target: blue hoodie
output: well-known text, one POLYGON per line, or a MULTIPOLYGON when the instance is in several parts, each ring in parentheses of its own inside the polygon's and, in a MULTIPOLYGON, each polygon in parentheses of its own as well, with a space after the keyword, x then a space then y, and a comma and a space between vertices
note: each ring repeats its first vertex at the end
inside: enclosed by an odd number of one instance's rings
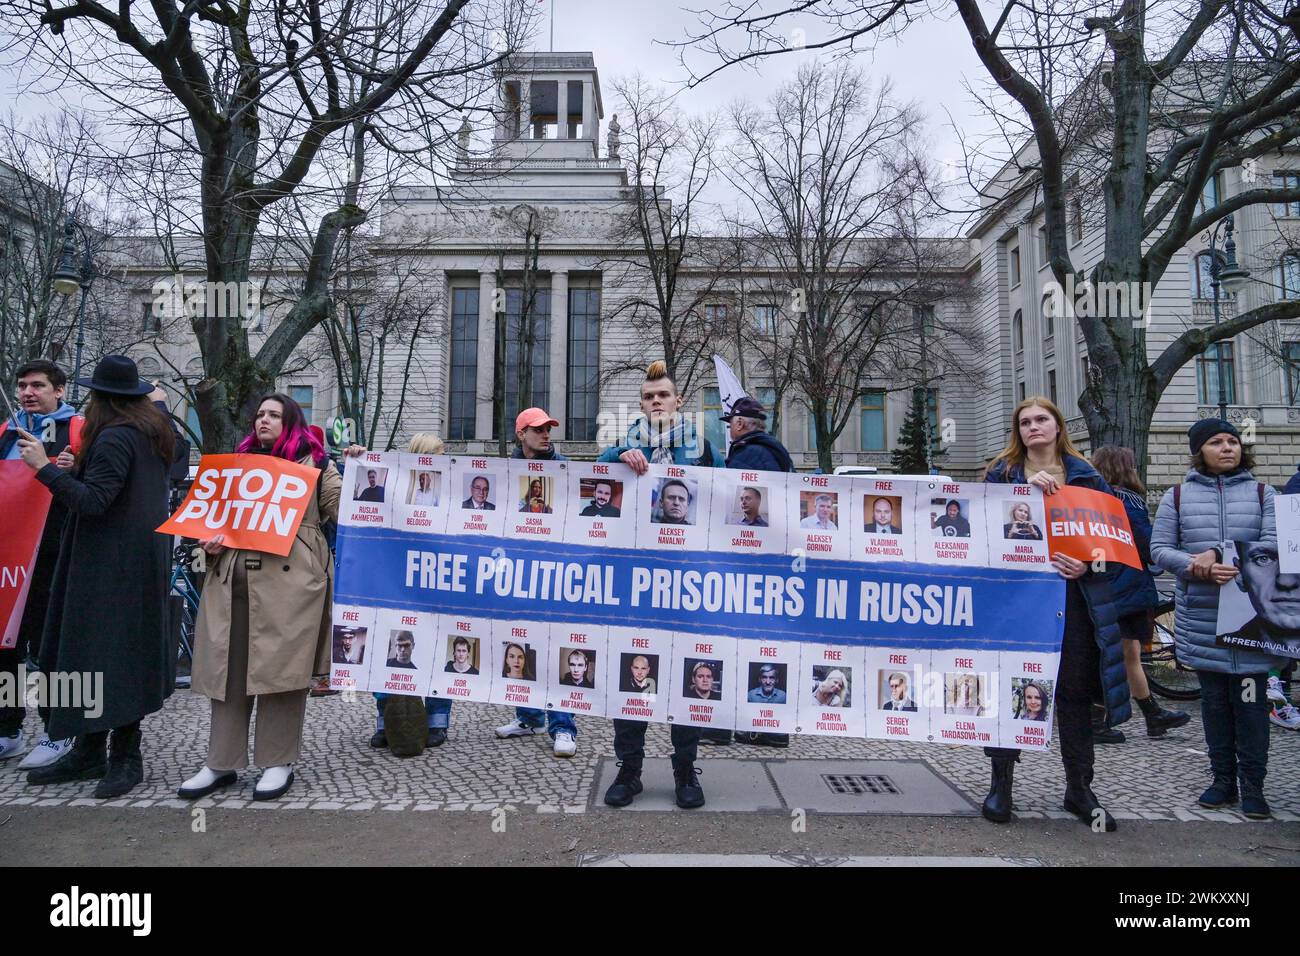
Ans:
POLYGON ((6 421, 7 426, 0 440, 0 460, 15 460, 21 457, 17 445, 18 427, 39 438, 48 419, 57 423, 67 421, 76 415, 75 409, 66 402, 62 402, 55 411, 47 415, 19 410, 6 421))
MULTIPOLYGON (((677 433, 670 445, 674 464, 726 468, 726 462, 720 452, 704 439, 698 436, 692 424, 688 419, 682 418, 674 426, 673 431, 677 433)), ((595 460, 599 462, 616 462, 622 453, 635 448, 641 450, 648 460, 652 460, 653 449, 650 444, 648 427, 644 418, 630 425, 624 444, 610 447, 595 460)))

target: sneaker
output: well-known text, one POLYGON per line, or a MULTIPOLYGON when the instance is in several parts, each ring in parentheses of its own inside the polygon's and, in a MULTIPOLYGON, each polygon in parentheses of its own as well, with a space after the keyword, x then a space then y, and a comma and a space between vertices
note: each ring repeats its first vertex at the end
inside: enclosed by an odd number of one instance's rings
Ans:
POLYGON ((1278 676, 1271 676, 1268 678, 1266 695, 1267 699, 1276 703, 1284 705, 1289 703, 1288 699, 1283 689, 1282 682, 1278 676))
POLYGON ((17 767, 21 770, 28 770, 50 765, 71 749, 73 742, 72 737, 60 740, 50 740, 47 734, 42 734, 41 738, 29 753, 17 767))
POLYGON ((631 804, 635 796, 642 792, 641 773, 640 767, 628 767, 620 763, 618 773, 613 783, 607 790, 604 796, 604 801, 607 805, 615 807, 623 807, 631 804))
POLYGON ((8 737, 0 737, 0 760, 8 759, 26 752, 24 732, 20 731, 16 735, 8 737))
POLYGON ((515 720, 508 724, 495 728, 495 735, 499 738, 505 739, 524 736, 536 735, 538 728, 530 726, 519 720, 515 720))
POLYGON ((389 746, 385 730, 377 730, 372 736, 369 741, 369 746, 378 749, 385 749, 389 746))
POLYGON ((1289 703, 1282 707, 1274 706, 1270 713, 1270 722, 1289 730, 1300 730, 1300 710, 1289 703))
POLYGON ((570 758, 576 754, 577 747, 575 738, 573 734, 567 731, 557 731, 554 737, 553 750, 555 757, 570 758))
POLYGON ((693 809, 704 805, 705 799, 702 789, 697 779, 701 771, 692 764, 687 764, 683 767, 674 769, 675 791, 675 797, 677 806, 683 809, 693 809))

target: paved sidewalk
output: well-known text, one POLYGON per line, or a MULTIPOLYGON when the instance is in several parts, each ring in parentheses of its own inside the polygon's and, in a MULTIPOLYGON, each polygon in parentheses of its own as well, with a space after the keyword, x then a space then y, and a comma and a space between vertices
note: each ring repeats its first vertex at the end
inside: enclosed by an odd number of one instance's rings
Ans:
MULTIPOLYGON (((575 759, 553 758, 548 735, 498 741, 491 731, 511 718, 512 710, 494 705, 459 703, 454 706, 448 743, 407 761, 368 747, 375 707, 369 694, 348 699, 338 696, 309 700, 304 746, 292 791, 278 802, 254 803, 251 798, 257 772, 245 771, 236 786, 197 805, 253 811, 296 810, 487 811, 502 807, 540 814, 615 813, 601 805, 596 790, 603 758, 612 759, 612 723, 600 718, 579 718, 579 749, 575 759)), ((1121 819, 1246 822, 1237 811, 1207 811, 1196 806, 1195 798, 1209 782, 1197 704, 1178 705, 1193 712, 1193 722, 1159 740, 1148 740, 1138 718, 1123 726, 1130 740, 1122 745, 1099 746, 1095 790, 1109 810, 1121 819)), ((147 781, 126 799, 104 802, 90 799, 93 783, 31 788, 15 770, 17 757, 0 766, 0 806, 191 807, 174 796, 176 786, 200 767, 207 747, 208 700, 180 690, 159 713, 144 721, 147 781)), ((979 748, 795 736, 788 750, 733 745, 721 748, 701 747, 702 784, 711 796, 709 762, 719 758, 799 761, 885 759, 921 760, 978 806, 988 785, 988 762, 979 748)), ((1058 753, 1025 754, 1017 771, 1015 796, 1018 816, 1030 819, 1070 819, 1059 806, 1065 783, 1058 753)), ((1267 795, 1279 822, 1300 822, 1300 734, 1273 727, 1267 795)), ((651 725, 647 738, 647 757, 670 755, 667 725, 651 725)), ((29 738, 36 727, 34 718, 28 721, 29 738)))

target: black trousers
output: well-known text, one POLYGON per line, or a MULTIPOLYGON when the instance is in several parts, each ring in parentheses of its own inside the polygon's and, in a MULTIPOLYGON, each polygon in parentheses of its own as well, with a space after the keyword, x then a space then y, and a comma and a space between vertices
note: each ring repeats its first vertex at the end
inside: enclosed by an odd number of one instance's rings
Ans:
MULTIPOLYGON (((640 770, 644 757, 644 743, 647 726, 646 722, 614 719, 615 734, 614 747, 616 755, 626 769, 640 770)), ((671 727, 670 736, 674 749, 672 764, 675 770, 695 762, 701 733, 700 728, 675 724, 671 727)))
MULTIPOLYGON (((1095 756, 1091 717, 1091 702, 1103 696, 1100 674, 1100 651, 1086 601, 1079 583, 1071 581, 1067 585, 1065 620, 1060 666, 1055 691, 1058 733, 1062 762, 1068 774, 1078 773, 1091 782, 1095 756)), ((1018 759, 1019 750, 1007 748, 984 748, 989 757, 1018 759)))

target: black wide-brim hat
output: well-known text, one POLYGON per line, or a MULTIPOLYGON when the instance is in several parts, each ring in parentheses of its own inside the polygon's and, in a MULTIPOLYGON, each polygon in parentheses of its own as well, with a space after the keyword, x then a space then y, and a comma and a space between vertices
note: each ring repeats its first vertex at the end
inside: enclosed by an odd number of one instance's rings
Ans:
POLYGON ((77 384, 95 391, 112 394, 133 396, 146 395, 153 391, 154 385, 139 378, 137 367, 133 360, 126 356, 118 355, 107 355, 95 367, 92 377, 88 379, 77 379, 77 384))

